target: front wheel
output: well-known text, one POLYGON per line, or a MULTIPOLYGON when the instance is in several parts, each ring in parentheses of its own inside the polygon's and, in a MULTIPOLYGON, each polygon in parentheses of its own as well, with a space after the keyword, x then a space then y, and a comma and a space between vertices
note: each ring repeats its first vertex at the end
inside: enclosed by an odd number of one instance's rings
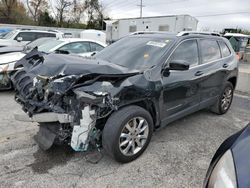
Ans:
POLYGON ((102 140, 103 146, 106 152, 116 160, 123 163, 129 162, 136 159, 138 157, 144 152, 148 145, 150 141, 152 135, 153 129, 153 121, 151 116, 149 112, 142 108, 138 106, 131 106, 125 107, 118 111, 113 113, 107 121, 103 131, 102 140))
POLYGON ((233 98, 234 89, 233 85, 229 82, 226 82, 225 86, 224 86, 221 94, 219 98, 215 104, 211 107, 211 111, 217 114, 221 115, 226 113, 229 109, 231 105, 233 98))

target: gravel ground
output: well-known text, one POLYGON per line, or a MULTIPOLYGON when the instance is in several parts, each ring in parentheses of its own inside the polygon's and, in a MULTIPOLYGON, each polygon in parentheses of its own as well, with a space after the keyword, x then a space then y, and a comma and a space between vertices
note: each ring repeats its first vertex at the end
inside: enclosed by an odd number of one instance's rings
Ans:
POLYGON ((99 152, 89 153, 80 153, 74 152, 68 147, 55 147, 46 152, 39 149, 33 139, 33 135, 37 132, 38 129, 35 123, 28 123, 18 122, 13 119, 13 113, 18 112, 20 107, 13 100, 13 92, 0 92, 0 106, 2 110, 0 117, 0 187, 97 187, 171 187, 176 188, 183 187, 201 187, 207 169, 210 161, 215 151, 225 138, 242 128, 250 122, 250 97, 246 95, 236 94, 231 109, 227 114, 220 116, 211 113, 205 110, 200 112, 195 113, 171 124, 164 128, 154 133, 151 143, 143 155, 133 162, 126 164, 119 164, 107 156, 103 152, 103 158, 96 164, 90 163, 100 157, 99 152))

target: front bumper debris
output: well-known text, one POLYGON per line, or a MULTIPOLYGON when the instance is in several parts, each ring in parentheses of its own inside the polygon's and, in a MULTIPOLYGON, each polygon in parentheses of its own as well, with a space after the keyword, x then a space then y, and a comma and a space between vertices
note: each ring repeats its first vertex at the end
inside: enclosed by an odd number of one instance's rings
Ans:
MULTIPOLYGON (((53 144, 57 136, 56 132, 57 133, 60 128, 54 128, 55 124, 54 123, 66 124, 70 124, 74 123, 72 115, 50 112, 46 112, 44 113, 34 114, 31 118, 25 113, 14 114, 15 119, 20 121, 29 122, 36 122, 40 123, 39 130, 38 134, 34 138, 41 148, 45 150, 49 149, 53 144)), ((96 111, 89 106, 85 106, 82 112, 79 126, 74 124, 73 128, 70 144, 72 148, 76 151, 87 151, 90 141, 90 136, 94 130, 96 119, 96 111)))
POLYGON ((85 106, 83 110, 82 111, 82 119, 80 119, 80 125, 76 125, 73 127, 73 131, 71 141, 71 147, 76 151, 85 151, 88 149, 89 139, 89 134, 93 129, 95 125, 95 121, 96 121, 94 116, 95 114, 95 110, 91 110, 90 107, 91 106, 85 106))
POLYGON ((14 118, 19 121, 30 122, 36 122, 40 123, 53 122, 68 123, 72 122, 72 117, 70 115, 66 114, 62 114, 51 112, 46 112, 44 113, 36 114, 31 117, 29 117, 26 113, 22 113, 14 114, 14 118))

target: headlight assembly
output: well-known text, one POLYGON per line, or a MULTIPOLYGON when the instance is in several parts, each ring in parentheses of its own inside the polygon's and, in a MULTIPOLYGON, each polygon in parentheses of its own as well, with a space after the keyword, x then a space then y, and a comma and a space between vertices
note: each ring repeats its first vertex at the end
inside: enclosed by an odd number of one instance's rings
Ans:
POLYGON ((1 64, 0 67, 0 72, 3 73, 1 72, 6 72, 14 70, 14 66, 16 62, 9 62, 11 63, 1 64))
POLYGON ((208 188, 237 188, 237 183, 235 169, 234 162, 231 150, 228 150, 220 159, 214 168, 208 181, 208 188))

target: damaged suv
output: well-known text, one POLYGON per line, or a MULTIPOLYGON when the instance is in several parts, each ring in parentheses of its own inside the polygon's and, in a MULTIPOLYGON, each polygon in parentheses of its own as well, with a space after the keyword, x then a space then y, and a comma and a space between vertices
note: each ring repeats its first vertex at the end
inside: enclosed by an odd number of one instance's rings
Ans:
POLYGON ((238 69, 237 58, 228 41, 222 37, 199 33, 192 33, 184 32, 177 35, 165 33, 144 33, 128 36, 107 47, 93 57, 87 59, 80 57, 68 56, 60 54, 47 54, 34 50, 15 65, 17 67, 24 67, 11 76, 16 90, 15 100, 21 104, 24 114, 15 114, 16 120, 38 122, 40 129, 35 139, 43 149, 48 149, 54 144, 67 143, 76 151, 86 151, 94 147, 103 147, 107 153, 119 162, 129 162, 140 156, 149 144, 153 131, 189 114, 204 108, 209 108, 217 114, 223 114, 227 112, 231 104, 237 79, 238 69))

